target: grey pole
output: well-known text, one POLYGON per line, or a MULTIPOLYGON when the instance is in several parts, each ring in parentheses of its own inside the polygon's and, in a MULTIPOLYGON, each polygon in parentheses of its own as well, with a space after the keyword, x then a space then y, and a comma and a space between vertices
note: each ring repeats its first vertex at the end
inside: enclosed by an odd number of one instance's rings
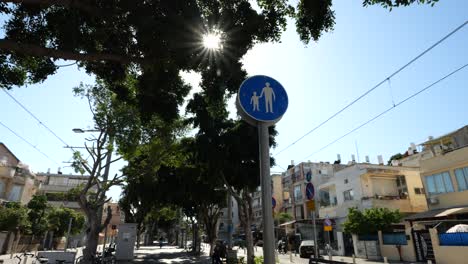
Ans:
POLYGON ((232 197, 230 193, 228 191, 228 200, 227 198, 228 206, 228 217, 227 222, 228 230, 228 235, 227 240, 229 250, 230 249, 232 249, 232 233, 233 229, 232 212, 232 197))
POLYGON ((263 228, 263 249, 264 263, 275 263, 274 230, 272 212, 272 203, 271 205, 272 197, 271 189, 270 168, 269 137, 268 125, 263 123, 259 123, 257 127, 258 127, 260 163, 260 173, 262 194, 263 228))
POLYGON ((315 207, 314 210, 312 212, 312 217, 314 233, 314 244, 315 256, 316 263, 318 263, 318 257, 319 259, 318 252, 317 235, 316 224, 315 207))
POLYGON ((69 222, 66 238, 66 242, 64 247, 64 251, 66 251, 68 247, 69 242, 69 238, 71 230, 72 222, 73 222, 73 218, 71 218, 70 217, 69 222))

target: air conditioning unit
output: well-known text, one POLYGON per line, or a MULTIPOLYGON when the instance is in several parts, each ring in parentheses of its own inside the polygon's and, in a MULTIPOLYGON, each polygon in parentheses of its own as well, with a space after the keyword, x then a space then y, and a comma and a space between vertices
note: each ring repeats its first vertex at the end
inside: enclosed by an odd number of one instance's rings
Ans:
POLYGON ((428 204, 433 205, 434 205, 439 203, 439 199, 435 197, 431 197, 427 199, 428 204))

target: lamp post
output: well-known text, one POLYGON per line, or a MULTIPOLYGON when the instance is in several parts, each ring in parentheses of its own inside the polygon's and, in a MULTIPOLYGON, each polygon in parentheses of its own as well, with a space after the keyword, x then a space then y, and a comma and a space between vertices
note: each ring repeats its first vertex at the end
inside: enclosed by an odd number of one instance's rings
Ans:
MULTIPOLYGON (((114 137, 113 133, 108 133, 109 135, 109 143, 110 147, 108 151, 108 154, 106 158, 106 164, 105 162, 104 172, 102 176, 103 178, 103 182, 107 184, 110 169, 110 165, 112 160, 112 156, 113 148, 114 137)), ((96 129, 89 129, 73 128, 72 131, 76 133, 95 132, 101 132, 104 130, 96 129)), ((104 205, 103 205, 98 212, 98 216, 99 222, 102 222, 103 211, 104 209, 104 205)), ((107 225, 106 227, 103 248, 103 253, 104 251, 106 246, 107 232, 107 225)))

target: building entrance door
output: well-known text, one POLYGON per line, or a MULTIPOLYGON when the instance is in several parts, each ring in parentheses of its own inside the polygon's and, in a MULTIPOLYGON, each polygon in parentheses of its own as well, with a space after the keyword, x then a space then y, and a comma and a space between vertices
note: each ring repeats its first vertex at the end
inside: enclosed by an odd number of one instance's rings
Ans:
POLYGON ((351 256, 354 254, 354 250, 353 241, 351 234, 343 233, 343 238, 344 248, 345 256, 351 256))
POLYGON ((431 260, 435 263, 435 258, 429 232, 428 230, 413 230, 412 234, 416 253, 417 260, 423 262, 427 262, 425 261, 431 260))

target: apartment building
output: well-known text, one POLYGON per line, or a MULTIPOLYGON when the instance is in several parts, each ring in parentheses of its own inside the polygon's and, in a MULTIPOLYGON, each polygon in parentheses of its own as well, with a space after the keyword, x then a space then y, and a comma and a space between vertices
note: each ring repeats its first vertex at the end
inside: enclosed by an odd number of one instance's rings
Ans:
MULTIPOLYGON (((41 186, 38 191, 38 194, 46 195, 49 205, 56 207, 64 207, 77 210, 81 208, 80 207, 76 199, 74 199, 64 194, 68 193, 72 189, 80 186, 87 183, 89 176, 83 175, 70 175, 62 174, 59 169, 56 173, 51 173, 50 170, 46 173, 37 173, 38 180, 42 181, 41 182, 41 186)), ((95 186, 92 190, 96 190, 95 186)))
POLYGON ((389 166, 385 166, 380 157, 380 164, 360 163, 351 162, 351 164, 335 173, 333 177, 321 182, 318 186, 318 190, 320 199, 319 206, 319 217, 332 219, 337 224, 331 236, 331 240, 336 242, 336 250, 338 254, 345 255, 349 255, 353 248, 352 240, 350 235, 344 234, 342 224, 346 221, 349 208, 355 207, 361 210, 372 208, 387 208, 395 210, 397 209, 404 214, 412 214, 428 210, 422 182, 419 173, 419 169, 415 167, 389 166))
MULTIPOLYGON (((271 174, 271 183, 272 197, 275 201, 275 206, 273 209, 273 215, 277 215, 281 211, 283 204, 283 197, 282 178, 282 174, 271 174)), ((259 186, 256 191, 252 195, 253 222, 254 228, 261 229, 263 226, 262 198, 261 188, 259 186)), ((269 202, 272 203, 273 201, 269 202)))
MULTIPOLYGON (((468 221, 468 125, 457 130, 436 138, 431 137, 421 145, 422 149, 418 161, 420 168, 421 176, 428 203, 428 211, 405 218, 411 227, 411 234, 414 245, 416 260, 421 261, 431 260, 440 263, 464 263, 468 256, 468 235, 464 233, 451 233, 447 231, 456 225, 466 225, 468 221)), ((407 157, 399 161, 406 162, 407 157)))
POLYGON ((238 211, 238 204, 236 200, 232 197, 227 196, 228 202, 228 207, 230 203, 231 209, 231 214, 229 217, 229 208, 227 207, 222 209, 221 214, 221 216, 219 220, 218 229, 218 237, 219 239, 227 241, 228 239, 229 233, 230 231, 231 235, 241 232, 239 216, 238 211), (232 221, 232 226, 228 225, 230 220, 232 221))
POLYGON ((292 164, 288 166, 288 170, 282 175, 283 203, 283 211, 292 215, 295 220, 310 219, 311 217, 311 211, 306 208, 306 200, 305 187, 308 182, 307 175, 308 173, 310 176, 310 182, 316 187, 323 183, 328 181, 334 177, 335 172, 345 167, 345 166, 337 163, 332 165, 328 162, 312 162, 303 162, 296 165, 292 162, 292 164))
POLYGON ((40 182, 37 178, 36 174, 32 172, 28 165, 22 162, 7 148, 5 144, 0 143, 0 201, 20 202, 22 204, 26 204, 29 202, 40 186, 40 182))

